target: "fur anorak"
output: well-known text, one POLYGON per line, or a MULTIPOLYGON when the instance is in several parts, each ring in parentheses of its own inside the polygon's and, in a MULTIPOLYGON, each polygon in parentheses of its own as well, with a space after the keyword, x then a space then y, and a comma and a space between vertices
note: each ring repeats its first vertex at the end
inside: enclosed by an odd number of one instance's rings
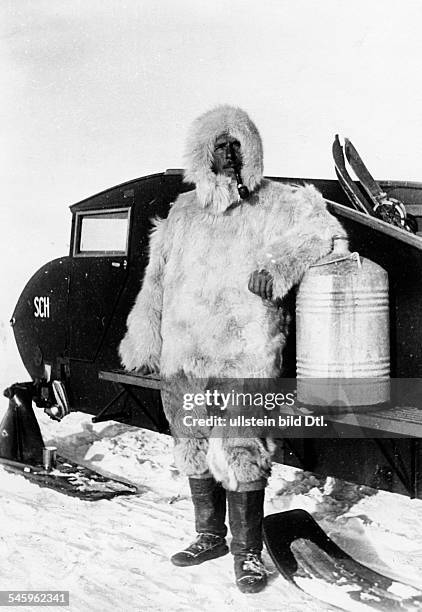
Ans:
MULTIPOLYGON (((277 300, 283 298, 313 263, 331 251, 334 235, 346 235, 340 223, 327 212, 323 198, 313 186, 297 186, 278 183, 263 178, 263 148, 258 130, 245 112, 231 106, 220 106, 199 117, 194 123, 188 138, 185 178, 196 185, 195 190, 178 196, 166 219, 156 221, 150 239, 150 257, 142 288, 128 318, 128 330, 119 348, 122 362, 128 370, 136 370, 145 365, 160 371, 164 380, 180 375, 197 379, 218 378, 270 378, 282 373, 282 352, 286 337, 284 313, 277 300), (222 134, 229 134, 240 142, 242 161, 241 176, 250 193, 249 199, 240 200, 235 179, 212 171, 215 140, 222 134), (248 290, 249 277, 256 270, 266 269, 273 277, 273 302, 264 300, 248 290)), ((213 460, 206 445, 201 445, 202 471, 214 463, 214 476, 228 482, 220 437, 213 460)), ((262 470, 256 469, 249 478, 261 477, 268 468, 269 451, 256 439, 254 453, 261 456, 262 470)), ((244 474, 232 475, 230 488, 236 488, 244 474)), ((164 408, 171 423, 173 416, 163 397, 164 408)), ((188 473, 193 457, 185 457, 188 473)), ((234 448, 237 444, 232 440, 225 445, 227 453, 230 445, 234 448)), ((198 452, 200 446, 192 442, 198 452)))
POLYGON ((171 376, 180 371, 199 378, 215 377, 274 377, 282 371, 281 352, 284 342, 283 318, 277 304, 262 299, 248 290, 249 277, 254 270, 267 269, 274 278, 273 298, 283 298, 301 279, 308 267, 331 251, 333 235, 345 235, 343 228, 335 218, 327 212, 323 198, 313 186, 298 187, 263 179, 263 149, 258 131, 245 112, 223 105, 205 114, 194 122, 188 141, 186 179, 196 185, 196 190, 180 195, 172 206, 167 219, 156 221, 150 240, 150 258, 142 288, 128 319, 128 331, 119 349, 122 361, 127 370, 135 370, 145 365, 160 371, 163 376, 171 376), (235 181, 223 175, 216 175, 212 170, 214 142, 224 132, 240 140, 243 165, 240 175, 251 194, 249 200, 239 200, 235 181))

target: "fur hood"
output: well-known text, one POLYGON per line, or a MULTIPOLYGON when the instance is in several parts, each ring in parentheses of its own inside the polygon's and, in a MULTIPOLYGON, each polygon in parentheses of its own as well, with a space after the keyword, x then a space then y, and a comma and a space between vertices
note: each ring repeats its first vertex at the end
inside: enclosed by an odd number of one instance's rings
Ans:
POLYGON ((186 162, 185 181, 196 184, 196 193, 200 206, 216 213, 222 213, 233 203, 239 201, 239 196, 235 180, 223 175, 216 175, 212 169, 215 140, 224 133, 228 134, 239 141, 241 146, 242 162, 241 176, 244 184, 251 193, 260 185, 263 175, 263 149, 260 135, 256 127, 244 110, 227 105, 223 105, 215 108, 198 117, 192 124, 188 137, 185 158, 186 162))

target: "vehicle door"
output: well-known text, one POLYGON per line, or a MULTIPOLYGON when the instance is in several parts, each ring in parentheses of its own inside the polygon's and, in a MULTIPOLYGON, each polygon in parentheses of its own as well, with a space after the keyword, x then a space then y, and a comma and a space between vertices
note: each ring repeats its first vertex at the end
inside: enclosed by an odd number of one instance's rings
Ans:
POLYGON ((117 206, 113 208, 80 211, 75 213, 72 267, 69 298, 69 309, 70 331, 69 358, 91 362, 95 360, 107 335, 107 331, 127 279, 130 206, 117 206))

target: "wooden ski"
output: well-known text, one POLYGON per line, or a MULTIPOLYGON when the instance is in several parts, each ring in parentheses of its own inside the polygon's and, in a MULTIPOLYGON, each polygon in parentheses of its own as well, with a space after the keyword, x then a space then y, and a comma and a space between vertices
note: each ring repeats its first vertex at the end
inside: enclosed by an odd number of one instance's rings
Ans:
POLYGON ((367 201, 365 197, 361 192, 358 187, 349 174, 347 170, 342 146, 338 135, 336 135, 332 148, 336 174, 339 181, 342 187, 354 208, 370 216, 375 216, 371 205, 367 201))
POLYGON ((76 463, 64 457, 59 455, 54 468, 47 470, 40 464, 31 464, 0 457, 0 464, 6 471, 21 475, 39 486, 53 489, 61 493, 87 501, 97 501, 101 499, 110 499, 117 496, 126 495, 132 495, 138 493, 138 489, 135 485, 121 481, 112 477, 105 476, 88 467, 76 463))
POLYGON ((380 612, 391 611, 411 611, 422 610, 422 591, 376 572, 356 561, 330 539, 308 512, 298 509, 265 516, 263 525, 264 537, 267 548, 277 568, 284 577, 305 592, 343 610, 362 610, 374 609, 380 612))

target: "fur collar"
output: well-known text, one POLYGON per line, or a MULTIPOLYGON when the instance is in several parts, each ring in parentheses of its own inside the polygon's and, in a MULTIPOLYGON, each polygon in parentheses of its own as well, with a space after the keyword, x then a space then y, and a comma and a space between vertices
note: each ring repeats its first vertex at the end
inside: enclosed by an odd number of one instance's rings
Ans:
POLYGON ((186 161, 185 180, 195 184, 197 197, 201 206, 217 214, 222 213, 230 206, 239 200, 236 181, 223 175, 216 175, 212 170, 212 166, 215 140, 223 133, 227 133, 241 142, 242 164, 241 175, 243 184, 247 186, 251 193, 261 182, 263 175, 263 150, 261 138, 255 125, 244 111, 238 108, 226 105, 221 105, 207 112, 199 117, 193 122, 188 138, 185 157, 186 161))

